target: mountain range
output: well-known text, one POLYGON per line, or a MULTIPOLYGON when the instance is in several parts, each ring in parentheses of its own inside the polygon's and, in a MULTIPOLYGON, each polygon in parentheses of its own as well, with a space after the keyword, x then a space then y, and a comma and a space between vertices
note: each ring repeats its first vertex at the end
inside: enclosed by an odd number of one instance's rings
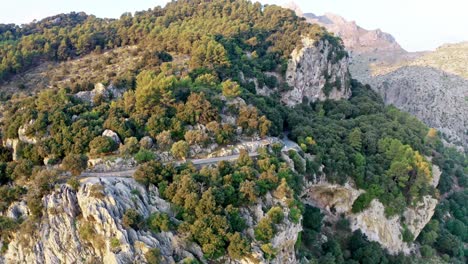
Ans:
POLYGON ((434 51, 422 52, 407 52, 400 46, 391 34, 383 32, 379 29, 373 30, 367 30, 359 26, 353 21, 347 21, 341 16, 330 13, 321 16, 317 16, 311 13, 302 14, 309 22, 321 25, 341 38, 351 55, 350 71, 353 77, 364 83, 368 84, 383 97, 387 104, 391 104, 418 117, 431 127, 435 128, 443 134, 447 143, 462 147, 468 147, 468 70, 468 42, 443 45, 434 51))

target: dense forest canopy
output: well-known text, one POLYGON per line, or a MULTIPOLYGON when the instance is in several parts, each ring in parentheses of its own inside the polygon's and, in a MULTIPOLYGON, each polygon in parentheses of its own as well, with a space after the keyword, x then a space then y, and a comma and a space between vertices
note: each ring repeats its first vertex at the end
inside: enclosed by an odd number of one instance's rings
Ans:
MULTIPOLYGON (((20 27, 13 25, 0 25, 0 56, 2 60, 0 66, 0 80, 5 79, 12 75, 23 71, 43 60, 65 60, 89 53, 97 49, 105 49, 141 43, 155 51, 160 50, 192 55, 192 67, 219 67, 226 66, 228 61, 226 48, 255 51, 261 57, 268 51, 273 62, 264 62, 270 65, 278 64, 280 58, 286 58, 296 46, 302 36, 318 37, 327 33, 318 26, 310 26, 303 20, 298 18, 292 11, 275 6, 263 6, 257 2, 253 4, 249 1, 229 1, 225 0, 209 1, 196 0, 198 1, 173 1, 164 8, 157 7, 148 11, 138 12, 133 16, 129 13, 125 13, 117 20, 101 19, 81 13, 62 14, 20 27), (234 42, 228 46, 225 42, 234 42)), ((236 54, 238 58, 242 54, 236 54)))
MULTIPOLYGON (((180 0, 146 11, 123 15, 118 19, 102 19, 81 13, 62 14, 22 26, 0 24, 0 81, 7 82, 14 76, 44 62, 69 61, 105 51, 112 52, 121 47, 136 47, 130 56, 141 57, 141 63, 121 74, 102 76, 100 81, 123 92, 118 95, 99 95, 88 101, 76 96, 76 92, 92 90, 95 85, 85 76, 22 98, 15 97, 2 103, 3 113, 1 137, 3 142, 23 136, 36 139, 35 143, 19 141, 16 153, 5 147, 0 147, 0 211, 5 211, 14 200, 25 199, 36 220, 41 218, 41 197, 52 191, 58 175, 45 169, 44 161, 51 166, 58 165, 77 176, 87 167, 87 159, 112 155, 134 157, 141 165, 133 177, 142 184, 158 186, 161 196, 176 206, 178 227, 163 215, 154 215, 149 219, 141 219, 132 211, 125 213, 128 226, 147 229, 156 233, 162 230, 172 230, 186 234, 190 240, 200 245, 207 259, 216 259, 227 253, 235 259, 249 254, 251 240, 259 241, 265 254, 272 258, 274 251, 268 244, 282 216, 275 207, 269 209, 267 217, 259 223, 252 239, 244 235, 245 224, 239 217, 239 210, 269 192, 288 198, 291 221, 298 221, 303 214, 304 233, 296 245, 297 255, 314 263, 410 263, 410 257, 390 256, 375 242, 370 242, 359 232, 351 233, 345 219, 340 220, 337 235, 329 232, 318 209, 302 205, 299 198, 303 182, 324 174, 330 182, 343 184, 351 181, 366 192, 356 200, 352 211, 361 212, 376 198, 384 204, 386 216, 401 216, 404 209, 417 203, 425 195, 444 196, 434 218, 417 239, 421 246, 421 257, 442 259, 448 262, 461 263, 465 262, 468 223, 466 208, 467 161, 464 155, 443 146, 436 132, 409 115, 383 103, 382 99, 368 87, 353 80, 351 100, 303 103, 291 109, 280 103, 280 92, 290 89, 284 81, 266 72, 284 75, 289 56, 305 36, 318 40, 325 39, 345 55, 341 41, 316 25, 310 25, 292 11, 272 5, 263 5, 245 0, 180 0), (193 145, 204 147, 213 144, 224 146, 235 143, 241 138, 274 136, 282 138, 285 134, 300 145, 302 151, 288 153, 295 167, 290 169, 275 148, 263 151, 257 161, 242 155, 236 163, 221 163, 214 169, 206 168, 199 170, 189 165, 177 168, 166 166, 155 160, 163 151, 178 159, 187 158, 193 145), (429 184, 432 179, 431 160, 442 168, 441 182, 437 190, 429 184), (257 95, 253 79, 272 90, 270 96, 257 95), (101 134, 107 129, 114 131, 122 141, 120 145, 101 134), (326 243, 322 242, 320 232, 329 237, 326 243), (235 119, 234 123, 225 122, 227 116, 235 119), (196 186, 207 186, 202 192, 196 186)), ((0 237, 7 239, 8 233, 19 225, 34 224, 38 222, 14 223, 0 216, 0 237)), ((76 178, 72 177, 67 181, 74 187, 76 178)), ((104 64, 113 64, 110 58, 104 64)))

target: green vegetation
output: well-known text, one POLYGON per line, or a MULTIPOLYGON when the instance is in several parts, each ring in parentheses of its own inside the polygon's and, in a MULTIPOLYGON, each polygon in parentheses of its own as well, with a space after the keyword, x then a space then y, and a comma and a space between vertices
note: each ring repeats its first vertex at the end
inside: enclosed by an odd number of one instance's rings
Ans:
MULTIPOLYGON (((316 263, 405 263, 409 261, 405 256, 389 256, 376 242, 370 242, 359 232, 350 233, 347 220, 342 219, 335 225, 321 221, 323 216, 318 209, 300 204, 299 197, 303 180, 324 176, 331 182, 342 184, 350 180, 366 191, 353 204, 353 212, 363 211, 374 198, 384 203, 387 216, 400 216, 405 208, 414 205, 425 195, 443 196, 432 221, 416 239, 406 228, 401 236, 408 242, 415 240, 422 245, 421 253, 424 258, 444 258, 447 262, 460 263, 466 261, 467 226, 466 211, 467 161, 465 155, 443 147, 436 133, 411 116, 386 105, 370 88, 355 81, 351 83, 353 95, 349 101, 305 102, 291 109, 280 103, 280 92, 290 88, 271 72, 284 75, 288 57, 303 36, 327 40, 335 48, 333 62, 347 55, 340 40, 314 25, 310 25, 289 10, 243 0, 180 0, 171 2, 164 8, 122 15, 120 19, 108 20, 75 13, 60 15, 23 26, 0 25, 0 81, 5 81, 44 61, 59 62, 94 53, 100 60, 90 71, 98 72, 106 65, 113 65, 115 47, 129 47, 129 57, 141 58, 124 71, 105 75, 98 81, 122 90, 122 96, 98 95, 90 102, 78 99, 74 94, 95 87, 90 76, 53 83, 52 87, 28 96, 15 96, 2 103, 1 141, 19 138, 18 128, 25 127, 25 135, 36 140, 36 144, 19 142, 14 162, 11 150, 0 146, 0 211, 4 212, 12 202, 25 199, 34 219, 39 220, 42 213, 42 197, 52 191, 60 172, 44 170, 44 158, 52 165, 61 163, 63 169, 77 175, 86 169, 88 157, 115 155, 133 157, 140 164, 133 178, 146 187, 156 185, 161 196, 172 204, 176 216, 156 212, 145 219, 135 210, 127 210, 121 219, 125 228, 145 229, 154 233, 175 232, 200 246, 207 259, 214 261, 227 254, 235 260, 251 255, 251 242, 255 239, 268 261, 278 253, 270 241, 283 221, 302 222, 304 230, 297 244, 297 257, 316 263), (176 159, 186 159, 194 146, 206 147, 214 143, 224 146, 235 143, 239 138, 282 136, 285 132, 300 145, 301 151, 287 153, 293 168, 281 157, 281 146, 275 145, 260 152, 255 160, 243 151, 236 163, 222 162, 212 167, 196 168, 190 163, 175 167, 160 162, 161 154, 170 152, 176 159), (248 235, 242 209, 259 202, 268 194, 287 203, 287 208, 277 205, 264 209, 265 216, 254 223, 254 238, 248 235), (432 179, 431 165, 426 156, 443 170, 438 190, 430 186, 432 179), (256 95, 254 80, 270 89, 271 97, 256 95), (101 135, 107 129, 116 132, 124 144, 118 146, 112 139, 101 135), (110 51, 106 56, 98 56, 104 51, 110 51)), ((80 226, 80 237, 96 246, 105 244, 89 222, 83 221, 80 226)), ((159 249, 151 249, 144 255, 149 263, 159 263, 163 258, 159 249)), ((18 226, 3 216, 0 220, 2 236, 18 226)), ((90 196, 100 199, 107 195, 102 185, 96 184, 90 188, 90 196)), ((79 183, 74 177, 65 179, 74 190, 78 189, 79 183)), ((335 84, 326 82, 325 93, 335 84)), ((110 240, 112 247, 118 247, 116 240, 110 240)), ((68 69, 62 69, 65 77, 68 69)))
MULTIPOLYGON (((285 165, 284 161, 267 151, 263 151, 260 159, 253 161, 245 151, 234 164, 226 162, 220 162, 217 167, 204 167, 198 170, 189 163, 177 167, 167 166, 155 161, 151 161, 142 165, 134 174, 134 178, 139 182, 147 186, 153 184, 159 187, 160 195, 172 203, 176 211, 176 217, 179 223, 176 229, 194 242, 200 245, 206 257, 210 259, 215 259, 227 253, 235 259, 239 259, 250 254, 250 238, 244 232, 246 227, 245 220, 240 214, 239 208, 258 201, 250 196, 260 197, 271 191, 276 190, 284 178, 284 185, 295 184, 297 175, 285 165), (247 181, 250 187, 244 187, 247 181)), ((282 207, 276 206, 271 208, 259 222, 255 230, 256 239, 266 243, 271 239, 275 231, 275 225, 280 224, 285 217, 282 207)), ((146 221, 146 226, 155 233, 172 230, 174 225, 168 215, 160 213, 154 213, 146 221)), ((135 212, 127 211, 124 216, 124 222, 127 226, 142 227, 141 222, 135 212)))

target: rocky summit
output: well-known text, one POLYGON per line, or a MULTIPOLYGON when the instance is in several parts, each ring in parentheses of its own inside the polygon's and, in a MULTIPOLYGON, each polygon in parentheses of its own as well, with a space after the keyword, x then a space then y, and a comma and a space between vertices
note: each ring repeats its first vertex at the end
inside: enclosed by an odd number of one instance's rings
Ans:
POLYGON ((383 32, 379 29, 371 30, 367 30, 357 25, 355 21, 348 21, 338 15, 331 13, 327 13, 321 16, 318 16, 312 13, 306 13, 302 15, 311 23, 319 24, 343 39, 344 44, 349 51, 360 53, 388 52, 403 53, 405 52, 397 42, 394 37, 390 34, 383 32))

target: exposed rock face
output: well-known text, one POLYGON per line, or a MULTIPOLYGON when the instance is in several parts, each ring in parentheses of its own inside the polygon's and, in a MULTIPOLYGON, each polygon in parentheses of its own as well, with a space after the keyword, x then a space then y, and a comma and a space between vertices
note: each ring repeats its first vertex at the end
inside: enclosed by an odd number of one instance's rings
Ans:
POLYGON ((431 219, 434 213, 435 208, 437 204, 437 200, 429 196, 424 196, 422 200, 413 208, 409 208, 404 212, 405 222, 408 228, 414 236, 416 238, 420 233, 424 227, 431 219))
MULTIPOLYGON (((413 206, 407 208, 403 213, 404 222, 397 215, 388 219, 385 215, 385 209, 383 204, 375 198, 366 210, 356 214, 351 212, 354 201, 365 191, 356 189, 352 184, 347 184, 343 186, 329 183, 323 180, 317 183, 308 183, 302 196, 304 202, 318 207, 325 212, 326 216, 334 220, 343 212, 350 222, 350 226, 353 231, 359 229, 371 240, 378 242, 392 254, 396 254, 399 252, 410 253, 412 246, 402 241, 402 234, 404 224, 411 232, 415 238, 419 235, 425 225, 429 222, 433 215, 437 204, 437 200, 431 196, 424 196, 420 202, 413 206)), ((433 166, 434 179, 439 179, 440 175, 440 171, 437 166, 433 166)), ((438 180, 432 182, 433 186, 437 186, 438 180)))
POLYGON ((336 184, 331 184, 325 181, 322 181, 316 184, 312 184, 308 183, 306 187, 307 191, 305 194, 306 196, 306 200, 313 204, 315 206, 326 210, 332 212, 332 207, 336 214, 347 213, 351 211, 353 203, 359 196, 359 195, 365 191, 355 189, 348 183, 343 186, 336 184))
POLYGON ((238 154, 242 151, 240 150, 245 150, 250 153, 252 153, 257 152, 259 148, 263 148, 274 143, 280 142, 278 138, 271 137, 267 137, 267 138, 261 140, 255 141, 247 141, 241 142, 235 145, 231 145, 220 149, 219 150, 210 152, 211 153, 206 156, 209 158, 216 157, 220 157, 234 155, 238 154))
POLYGON ((396 41, 393 36, 378 29, 374 30, 367 30, 357 25, 355 21, 347 21, 342 17, 331 13, 327 13, 322 16, 317 16, 311 13, 308 13, 303 15, 309 22, 321 25, 331 32, 342 38, 345 45, 350 51, 363 53, 381 51, 404 52, 404 51, 396 41))
POLYGON ((125 158, 120 157, 116 158, 110 158, 112 159, 101 158, 89 159, 88 162, 88 168, 92 170, 94 172, 102 172, 123 171, 133 169, 136 167, 137 163, 134 159, 133 157, 129 158, 125 158))
POLYGON ((448 138, 450 142, 457 143, 461 145, 468 146, 468 105, 467 101, 468 95, 468 80, 461 77, 443 72, 434 68, 414 66, 400 68, 387 74, 366 77, 362 76, 361 79, 370 84, 384 99, 387 104, 392 104, 401 109, 414 115, 431 127, 435 128, 443 133, 448 138))
POLYGON ((356 56, 350 69, 354 77, 365 83, 369 83, 374 89, 381 94, 387 104, 392 104, 416 116, 430 126, 435 128, 445 134, 450 142, 464 147, 468 146, 468 136, 467 132, 468 122, 468 74, 466 70, 468 66, 468 42, 456 44, 444 45, 435 51, 421 54, 408 54, 404 56, 393 56, 398 59, 391 59, 387 56, 369 55, 356 56))
POLYGON ((102 136, 105 136, 111 138, 115 143, 120 144, 121 144, 121 141, 117 133, 111 130, 107 129, 102 133, 102 136))
POLYGON ((171 214, 169 203, 159 198, 157 189, 154 187, 147 190, 130 179, 114 178, 97 179, 90 179, 76 192, 64 185, 50 195, 43 198, 44 210, 44 215, 38 231, 39 236, 34 239, 27 239, 29 245, 21 244, 17 235, 11 242, 5 256, 6 263, 85 263, 89 260, 94 259, 102 263, 125 263, 136 261, 140 263, 145 262, 144 254, 150 248, 158 248, 165 259, 165 263, 175 263, 174 257, 181 259, 195 256, 202 258, 201 250, 196 245, 188 245, 180 238, 171 232, 162 232, 153 236, 150 232, 123 227, 122 218, 126 210, 135 209, 144 217, 148 217, 151 212, 163 212, 171 214), (88 241, 82 237, 83 230, 90 223, 94 233, 88 241), (95 193, 93 185, 102 186, 102 195, 95 193), (113 247, 111 243, 115 238, 118 242, 119 246, 113 247))
POLYGON ((285 214, 285 222, 280 225, 276 227, 277 231, 271 242, 272 246, 276 249, 278 253, 275 258, 272 262, 265 261, 265 263, 275 263, 279 264, 288 263, 297 263, 295 252, 295 245, 297 241, 299 233, 303 230, 301 224, 296 224, 291 222, 288 217, 289 209, 285 214))
POLYGON ((293 263, 297 263, 294 246, 298 238, 298 234, 303 230, 302 227, 301 222, 297 223, 293 223, 289 218, 289 214, 290 212, 287 201, 283 199, 278 199, 267 193, 264 198, 258 198, 262 201, 259 201, 254 205, 241 209, 242 216, 246 219, 246 222, 249 227, 246 232, 249 236, 254 237, 254 227, 266 214, 262 208, 270 208, 274 206, 279 206, 283 208, 284 218, 281 224, 275 225, 276 232, 274 236, 271 240, 271 244, 277 253, 275 258, 270 260, 265 259, 258 243, 252 243, 252 254, 254 258, 246 258, 240 261, 242 263, 270 263, 274 264, 293 263))
MULTIPOLYGON (((176 231, 162 232, 157 234, 124 226, 123 216, 127 210, 134 209, 144 218, 155 212, 162 212, 174 217, 170 204, 159 197, 158 189, 151 185, 148 190, 131 179, 106 177, 104 178, 89 178, 83 181, 81 186, 76 192, 66 185, 62 185, 49 195, 45 196, 42 201, 44 206, 43 215, 37 229, 30 234, 15 233, 1 261, 8 263, 88 263, 92 260, 97 263, 147 263, 144 255, 151 248, 158 248, 165 263, 183 263, 183 259, 194 258, 207 263, 199 246, 188 241, 176 231)), ((286 200, 278 199, 268 194, 263 198, 259 198, 257 204, 240 209, 248 225, 246 234, 254 237, 254 227, 266 214, 262 207, 282 206, 284 214, 284 221, 276 226, 276 233, 270 242, 277 251, 276 257, 270 261, 265 259, 258 243, 252 242, 252 256, 239 261, 224 257, 222 262, 231 263, 297 263, 295 256, 294 245, 303 226, 299 223, 292 223, 288 217, 290 212, 286 200)), ((27 218, 30 212, 24 202, 19 202, 12 205, 5 215, 14 218, 27 218)))
POLYGON ((362 212, 357 214, 353 214, 349 215, 352 231, 359 229, 366 234, 369 239, 378 242, 387 249, 390 253, 395 254, 399 252, 410 253, 413 245, 405 243, 402 239, 403 225, 406 225, 409 231, 413 234, 415 238, 419 235, 422 230, 432 217, 438 201, 430 196, 424 196, 421 202, 419 202, 416 206, 407 208, 403 214, 405 220, 403 222, 396 216, 389 218, 386 217, 384 211, 384 205, 379 201, 375 199, 373 200, 368 208, 362 212))
POLYGON ((384 205, 375 198, 367 209, 358 214, 351 214, 347 217, 350 219, 350 226, 353 231, 359 229, 367 236, 369 240, 378 242, 391 253, 395 254, 401 251, 406 253, 410 253, 410 249, 406 243, 402 239, 402 228, 398 217, 396 216, 389 219, 385 216, 384 209, 384 205))
POLYGON ((312 102, 319 100, 331 99, 336 100, 349 98, 351 94, 350 87, 350 76, 348 70, 348 58, 344 51, 339 48, 334 46, 327 40, 316 41, 308 38, 303 38, 303 48, 294 50, 291 56, 286 74, 286 81, 292 90, 285 92, 282 96, 282 101, 289 106, 293 106, 302 102, 304 98, 312 102))
POLYGON ((95 84, 94 89, 90 91, 83 91, 79 92, 74 96, 84 101, 90 102, 92 105, 97 96, 102 96, 104 100, 105 99, 113 99, 121 97, 124 91, 119 89, 112 85, 105 87, 102 83, 99 83, 95 84))
POLYGON ((12 158, 14 161, 18 160, 18 147, 19 139, 6 139, 8 140, 4 141, 4 146, 9 149, 11 149, 13 153, 12 154, 12 158))
POLYGON ((30 144, 35 144, 38 142, 37 138, 28 136, 26 134, 28 127, 34 124, 35 120, 29 120, 31 121, 27 124, 22 126, 18 129, 18 136, 20 141, 30 144))

